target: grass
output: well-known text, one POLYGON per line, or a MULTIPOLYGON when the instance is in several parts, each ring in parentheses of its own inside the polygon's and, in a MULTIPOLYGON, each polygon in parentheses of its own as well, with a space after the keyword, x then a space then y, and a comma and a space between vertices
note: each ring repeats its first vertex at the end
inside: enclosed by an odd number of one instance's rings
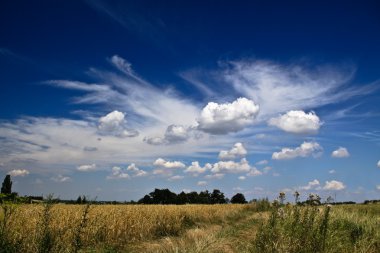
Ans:
POLYGON ((380 205, 354 205, 326 207, 322 206, 312 207, 289 206, 273 207, 264 201, 253 204, 239 205, 121 205, 66 205, 49 202, 44 204, 23 204, 19 205, 1 204, 0 215, 0 252, 190 252, 290 252, 380 252, 380 205))

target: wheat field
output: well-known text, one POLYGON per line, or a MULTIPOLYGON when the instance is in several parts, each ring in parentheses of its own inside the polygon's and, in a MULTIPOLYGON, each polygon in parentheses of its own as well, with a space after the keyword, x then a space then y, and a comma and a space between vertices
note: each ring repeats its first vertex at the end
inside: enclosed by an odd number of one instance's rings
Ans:
POLYGON ((192 205, 83 205, 50 204, 2 204, 0 215, 0 252, 163 252, 237 252, 337 252, 350 252, 375 253, 380 252, 380 205, 346 205, 329 207, 323 206, 307 206, 301 207, 292 205, 274 206, 254 204, 192 205))

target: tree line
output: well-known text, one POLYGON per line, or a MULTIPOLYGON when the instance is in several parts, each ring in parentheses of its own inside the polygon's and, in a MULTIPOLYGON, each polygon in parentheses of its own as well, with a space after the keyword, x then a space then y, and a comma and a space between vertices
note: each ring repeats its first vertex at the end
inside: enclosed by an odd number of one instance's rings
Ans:
MULTIPOLYGON (((156 189, 142 198, 138 202, 132 201, 123 203, 136 204, 214 204, 237 203, 243 204, 247 202, 243 194, 239 193, 235 194, 231 199, 231 200, 225 197, 224 193, 217 189, 214 189, 211 193, 207 190, 199 192, 194 191, 187 193, 183 191, 178 194, 172 192, 168 189, 156 189)), ((2 184, 0 198, 0 202, 7 201, 30 203, 38 201, 43 201, 43 196, 31 196, 19 197, 17 193, 12 191, 12 183, 10 175, 6 175, 2 184)), ((80 195, 76 200, 67 200, 53 199, 55 203, 80 204, 85 204, 90 201, 84 195, 80 195)), ((94 204, 121 204, 120 202, 114 201, 99 201, 91 200, 90 202, 94 204)))
POLYGON ((225 197, 224 193, 217 189, 214 189, 211 193, 207 190, 199 192, 194 191, 186 193, 183 191, 178 194, 172 192, 168 189, 157 189, 156 189, 139 200, 138 199, 138 203, 143 204, 214 204, 237 203, 247 203, 246 199, 242 193, 238 193, 233 196, 230 200, 225 197))

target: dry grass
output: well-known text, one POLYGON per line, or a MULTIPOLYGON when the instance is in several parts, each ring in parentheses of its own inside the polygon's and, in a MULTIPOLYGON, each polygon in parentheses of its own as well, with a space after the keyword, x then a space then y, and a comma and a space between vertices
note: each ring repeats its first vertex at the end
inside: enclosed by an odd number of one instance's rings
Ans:
POLYGON ((12 245, 17 245, 17 251, 28 252, 41 252, 41 237, 48 237, 54 247, 49 250, 74 252, 78 239, 74 236, 80 227, 80 244, 82 248, 101 249, 107 248, 118 250, 129 248, 139 242, 152 240, 167 236, 177 236, 196 224, 200 226, 204 224, 216 224, 237 214, 246 207, 242 205, 184 205, 180 206, 172 205, 165 206, 161 205, 95 205, 90 207, 86 222, 83 226, 84 205, 72 205, 56 204, 51 206, 46 220, 46 207, 39 205, 25 205, 15 206, 11 216, 7 221, 8 235, 7 240, 12 245))
POLYGON ((344 252, 380 252, 380 205, 332 206, 329 218, 323 218, 323 207, 319 207, 314 215, 306 214, 307 207, 301 207, 300 222, 296 222, 296 216, 292 206, 286 207, 283 216, 276 215, 276 226, 268 226, 273 215, 260 204, 250 205, 93 205, 86 211, 86 205, 66 205, 62 204, 42 205, 2 205, 0 212, 0 252, 152 252, 162 253, 177 252, 187 253, 216 252, 226 253, 235 252, 266 252, 258 251, 257 242, 281 246, 277 252, 305 252, 317 252, 307 250, 306 244, 314 241, 308 239, 297 248, 297 243, 302 237, 315 238, 307 234, 320 231, 321 226, 325 220, 328 228, 323 241, 325 245, 319 252, 329 252, 333 253, 344 252), (307 229, 305 224, 309 224, 314 229, 307 229), (283 250, 293 248, 297 249, 295 251, 283 250), (257 240, 261 238, 268 238, 265 240, 257 240))

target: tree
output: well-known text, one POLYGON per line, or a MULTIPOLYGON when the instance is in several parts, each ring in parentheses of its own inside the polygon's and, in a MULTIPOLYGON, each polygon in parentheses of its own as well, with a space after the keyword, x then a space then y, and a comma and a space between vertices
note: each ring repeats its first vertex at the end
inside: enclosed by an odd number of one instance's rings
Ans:
POLYGON ((187 195, 183 190, 181 193, 177 195, 177 204, 184 204, 189 203, 189 199, 187 195))
POLYGON ((214 189, 212 193, 211 194, 210 199, 211 197, 211 204, 222 204, 226 203, 226 199, 225 198, 224 193, 223 193, 219 190, 218 189, 214 189))
POLYGON ((234 195, 231 199, 231 203, 236 204, 242 204, 247 203, 247 202, 244 195, 242 193, 238 193, 234 195))
POLYGON ((145 195, 143 198, 138 201, 138 203, 143 204, 152 204, 152 199, 149 195, 145 195))
POLYGON ((6 175, 6 176, 2 184, 1 191, 2 194, 11 194, 12 192, 11 187, 12 189, 12 183, 10 175, 6 175))

